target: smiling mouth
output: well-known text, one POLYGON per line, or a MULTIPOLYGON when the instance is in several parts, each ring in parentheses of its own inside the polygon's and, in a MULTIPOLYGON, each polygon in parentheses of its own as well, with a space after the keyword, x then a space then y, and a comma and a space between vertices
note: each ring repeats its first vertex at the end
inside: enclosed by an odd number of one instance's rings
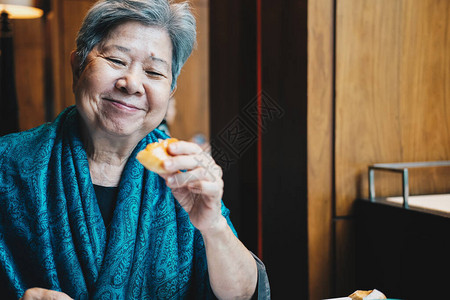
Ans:
POLYGON ((118 100, 107 98, 105 98, 103 99, 111 103, 115 106, 121 109, 132 110, 142 110, 142 109, 131 104, 118 100))

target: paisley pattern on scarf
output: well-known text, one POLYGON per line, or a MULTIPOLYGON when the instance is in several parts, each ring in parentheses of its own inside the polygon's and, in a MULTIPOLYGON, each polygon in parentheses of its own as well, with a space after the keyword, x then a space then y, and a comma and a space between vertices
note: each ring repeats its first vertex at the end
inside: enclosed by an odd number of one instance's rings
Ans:
MULTIPOLYGON (((64 292, 76 299, 183 299, 191 297, 197 299, 214 299, 209 283, 204 245, 201 234, 190 223, 188 215, 175 199, 162 178, 146 169, 135 159, 136 153, 149 143, 168 136, 155 129, 138 144, 126 165, 121 178, 118 197, 108 238, 99 208, 90 176, 87 156, 80 138, 78 126, 79 116, 76 107, 72 106, 64 111, 55 121, 25 132, 10 135, 0 138, 0 290, 11 298, 21 297, 27 288, 40 287, 64 292)), ((233 230, 229 217, 229 211, 222 205, 222 212, 233 230)))

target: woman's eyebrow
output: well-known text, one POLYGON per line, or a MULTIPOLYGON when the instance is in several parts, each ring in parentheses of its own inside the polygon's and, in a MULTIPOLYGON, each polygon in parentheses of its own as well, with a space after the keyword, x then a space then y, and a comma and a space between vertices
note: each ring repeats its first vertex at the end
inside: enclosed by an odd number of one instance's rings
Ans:
POLYGON ((122 52, 129 53, 131 50, 130 49, 119 45, 114 44, 112 45, 107 45, 103 46, 103 49, 108 50, 111 48, 114 48, 122 52))
POLYGON ((160 63, 164 65, 168 68, 169 68, 169 63, 167 62, 163 59, 153 56, 149 56, 150 59, 155 62, 160 63))

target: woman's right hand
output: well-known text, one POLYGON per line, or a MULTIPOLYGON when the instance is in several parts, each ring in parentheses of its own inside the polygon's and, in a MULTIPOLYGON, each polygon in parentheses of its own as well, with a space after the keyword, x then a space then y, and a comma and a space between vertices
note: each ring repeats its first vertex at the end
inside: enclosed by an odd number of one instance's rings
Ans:
POLYGON ((55 291, 41 288, 38 288, 34 287, 36 288, 31 288, 25 291, 23 297, 19 299, 21 300, 73 300, 68 295, 62 292, 55 291))

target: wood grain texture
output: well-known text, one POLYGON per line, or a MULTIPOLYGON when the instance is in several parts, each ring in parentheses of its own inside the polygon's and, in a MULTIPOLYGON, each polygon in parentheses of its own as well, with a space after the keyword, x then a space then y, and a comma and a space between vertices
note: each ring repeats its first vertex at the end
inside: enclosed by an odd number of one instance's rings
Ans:
POLYGON ((26 130, 42 124, 45 120, 44 83, 44 31, 43 18, 31 19, 11 20, 13 27, 15 66, 15 76, 18 106, 19 106, 19 122, 20 130, 26 130))
POLYGON ((68 106, 75 104, 74 96, 72 90, 72 72, 70 62, 70 53, 75 49, 76 45, 75 41, 78 30, 86 13, 95 1, 93 0, 51 0, 52 10, 48 17, 51 24, 51 46, 50 48, 52 52, 53 92, 54 97, 53 102, 53 108, 55 117, 68 106))
MULTIPOLYGON (((339 0, 336 9, 336 109, 335 188, 335 216, 352 216, 355 198, 368 198, 367 169, 368 165, 381 162, 405 162, 443 160, 450 160, 450 53, 450 2, 445 0, 339 0)), ((354 249, 352 221, 338 220, 336 224, 336 292, 340 295, 359 287, 355 287, 354 249)), ((410 194, 450 192, 450 167, 433 170, 415 170, 411 172, 410 194)), ((401 195, 401 179, 397 174, 376 173, 377 195, 401 195)))
MULTIPOLYGON (((341 216, 351 214, 353 201, 359 197, 367 197, 367 165, 378 162, 387 162, 445 160, 450 159, 450 58, 450 2, 443 0, 368 0, 364 1, 342 0, 337 2, 336 99, 336 215, 341 216)), ((410 184, 415 187, 415 193, 433 193, 438 185, 441 191, 450 191, 450 182, 448 178, 437 183, 423 175, 410 184)), ((396 183, 386 182, 379 190, 398 193, 400 188, 396 183)))
POLYGON ((60 72, 61 64, 62 62, 61 57, 62 53, 61 48, 59 41, 59 29, 58 16, 59 0, 52 0, 51 5, 52 9, 47 16, 47 20, 49 28, 50 44, 48 48, 49 53, 47 55, 50 57, 49 62, 52 75, 51 82, 49 83, 51 87, 52 97, 51 101, 52 103, 51 113, 53 118, 62 110, 60 103, 61 95, 63 90, 61 81, 60 72))
POLYGON ((177 82, 177 89, 174 96, 176 103, 176 108, 177 112, 174 122, 170 126, 171 134, 175 137, 185 140, 189 140, 196 134, 203 134, 209 141, 209 43, 209 0, 197 0, 191 2, 197 22, 197 46, 183 68, 177 82))
POLYGON ((308 119, 307 129, 308 151, 308 251, 309 285, 309 299, 323 299, 331 297, 333 282, 333 265, 332 261, 333 257, 332 205, 333 197, 333 131, 334 127, 333 120, 333 58, 334 12, 332 0, 308 1, 308 109, 307 113, 308 119))
POLYGON ((63 89, 59 103, 61 110, 71 105, 75 104, 75 99, 72 90, 72 71, 70 63, 70 54, 76 47, 76 41, 75 43, 76 36, 86 13, 95 1, 89 0, 82 1, 78 0, 65 0, 61 2, 61 14, 59 19, 60 23, 60 39, 62 55, 61 56, 61 64, 60 68, 61 82, 63 89))

